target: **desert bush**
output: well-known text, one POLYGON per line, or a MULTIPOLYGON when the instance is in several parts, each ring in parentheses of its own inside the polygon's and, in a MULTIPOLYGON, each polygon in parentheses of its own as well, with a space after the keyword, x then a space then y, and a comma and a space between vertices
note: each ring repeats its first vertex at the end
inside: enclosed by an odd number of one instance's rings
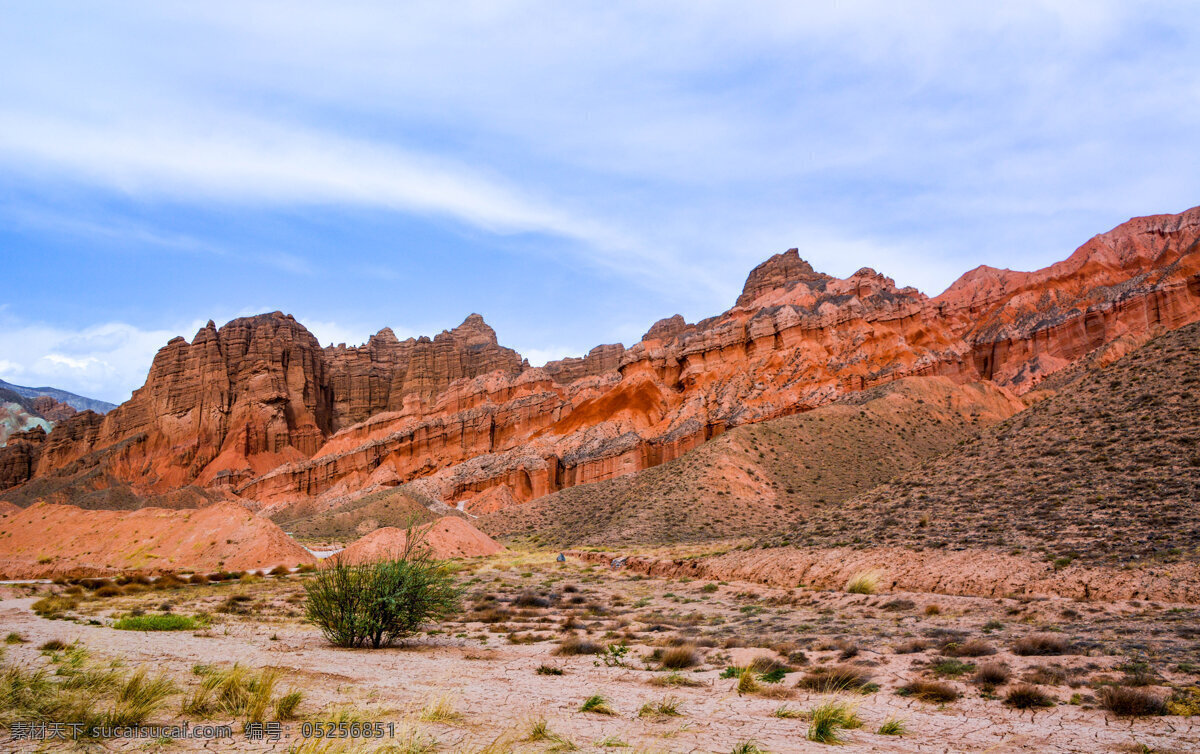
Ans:
POLYGON ((425 722, 450 723, 461 719, 462 715, 457 709, 453 696, 449 694, 442 694, 430 699, 420 713, 419 719, 425 722))
POLYGON ((336 556, 329 566, 305 583, 307 619, 317 625, 330 642, 341 647, 384 647, 417 631, 423 623, 448 617, 457 611, 461 593, 445 563, 434 558, 423 540, 427 528, 419 530, 409 527, 405 547, 391 559, 375 563, 351 564, 336 556))
POLYGON ((31 605, 32 610, 41 617, 49 619, 60 619, 65 617, 65 613, 75 609, 78 605, 76 600, 64 597, 51 595, 38 600, 31 605))
POLYGON ((738 681, 736 690, 739 695, 754 693, 760 690, 760 686, 756 679, 754 672, 748 668, 740 669, 737 675, 738 681))
POLYGON ((947 703, 957 700, 960 695, 956 688, 951 684, 944 682, 921 679, 916 679, 900 687, 897 691, 904 696, 910 696, 926 702, 939 703, 947 703))
POLYGON ((660 668, 668 670, 679 670, 694 667, 700 663, 700 657, 695 647, 689 644, 665 649, 659 659, 660 668))
POLYGON ((532 591, 526 590, 513 599, 513 605, 519 607, 545 608, 551 606, 551 600, 547 597, 538 594, 532 591))
POLYGON ((879 577, 875 572, 869 571, 853 574, 845 585, 845 591, 849 593, 858 594, 870 595, 875 593, 878 587, 879 577))
POLYGON ((278 565, 270 570, 267 575, 276 576, 285 576, 290 574, 291 570, 287 567, 282 565, 278 565))
POLYGON ((1010 689, 1005 696, 1005 704, 1018 709, 1029 709, 1055 706, 1055 702, 1051 697, 1036 686, 1031 684, 1019 684, 1010 689))
POLYGON ((1021 638, 1014 642, 1012 650, 1015 654, 1023 656, 1044 656, 1065 654, 1069 650, 1071 642, 1068 638, 1057 634, 1048 633, 1034 634, 1021 638))
POLYGON ((543 664, 536 667, 536 674, 543 675, 560 676, 564 674, 564 670, 553 666, 543 664))
POLYGON ((553 654, 562 656, 589 655, 599 654, 605 651, 604 647, 598 644, 577 636, 569 636, 561 641, 558 647, 554 650, 553 654))
POLYGON ((700 681, 694 680, 674 671, 663 675, 657 675, 649 679, 647 683, 654 686, 670 688, 679 687, 698 687, 704 684, 700 681))
POLYGON ((20 634, 16 632, 10 632, 5 636, 4 643, 7 644, 20 644, 27 643, 27 640, 20 634))
POLYGON ((1123 686, 1106 686, 1099 691, 1099 697, 1102 708, 1122 716, 1142 716, 1161 715, 1166 712, 1166 704, 1164 699, 1157 694, 1146 689, 1123 686))
POLYGON ((68 646, 64 641, 58 639, 52 639, 45 642, 39 646, 39 650, 45 652, 54 652, 66 650, 68 646))
POLYGON ((204 677, 198 688, 184 700, 181 710, 182 714, 189 716, 204 717, 215 714, 237 718, 250 722, 261 722, 271 717, 268 713, 273 712, 276 720, 290 719, 303 698, 301 692, 292 690, 278 696, 274 693, 280 678, 279 670, 265 668, 255 672, 238 663, 229 668, 221 669, 206 666, 195 669, 204 677))
POLYGON ((594 694, 586 699, 581 706, 580 711, 590 713, 612 716, 617 714, 609 704, 606 698, 598 694, 594 694))
POLYGON ((679 710, 681 702, 673 696, 667 696, 660 700, 653 702, 647 702, 643 704, 638 713, 638 717, 677 717, 683 715, 679 710))
POLYGON ((956 643, 947 644, 943 649, 946 654, 955 657, 978 657, 996 654, 996 648, 986 641, 981 639, 971 639, 960 644, 956 643))
POLYGON ((996 686, 1001 685, 1007 682, 1011 676, 1011 671, 1006 665, 996 662, 988 662, 979 666, 975 672, 974 679, 977 683, 996 686))
POLYGON ((843 701, 832 700, 813 708, 809 714, 810 722, 806 737, 811 741, 829 744, 836 744, 844 741, 840 732, 844 729, 853 729, 862 727, 862 721, 857 715, 853 706, 843 701))
POLYGON ((795 687, 823 693, 834 693, 844 691, 861 691, 870 687, 872 676, 869 670, 856 665, 841 664, 832 666, 815 668, 804 675, 795 687))
POLYGON ((163 705, 166 698, 176 692, 175 686, 164 673, 150 678, 145 668, 140 668, 125 680, 118 690, 113 708, 104 717, 104 724, 115 727, 125 727, 141 724, 163 705))
POLYGON ((976 669, 972 663, 965 663, 955 658, 939 658, 932 666, 933 671, 939 676, 943 677, 956 678, 976 669))
POLYGON ((929 648, 930 644, 927 640, 921 639, 910 639, 898 643, 893 646, 893 651, 899 654, 911 654, 923 651, 929 648))
POLYGON ((148 631, 161 631, 194 630, 202 624, 193 617, 173 614, 154 614, 152 615, 127 615, 114 622, 113 628, 121 630, 148 631))

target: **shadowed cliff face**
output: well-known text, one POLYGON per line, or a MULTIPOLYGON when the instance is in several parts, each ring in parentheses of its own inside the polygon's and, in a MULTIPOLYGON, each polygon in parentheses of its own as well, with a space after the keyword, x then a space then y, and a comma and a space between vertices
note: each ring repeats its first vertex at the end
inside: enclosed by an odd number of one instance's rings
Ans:
POLYGON ((1048 375, 1118 343, 1123 348, 1200 318, 1200 207, 1181 214, 1138 218, 1089 241, 1064 261, 1036 273, 978 268, 932 299, 866 267, 844 280, 816 272, 792 249, 754 268, 734 309, 691 325, 678 316, 656 322, 638 344, 597 346, 587 356, 531 368, 476 315, 437 337, 400 341, 386 328, 360 347, 321 347, 304 327, 280 312, 235 320, 218 330, 210 323, 189 343, 178 337, 160 351, 143 388, 105 418, 85 412, 62 422, 41 447, 35 477, 53 476, 89 458, 107 478, 156 494, 191 483, 235 493, 276 512, 303 498, 331 506, 363 490, 415 481, 422 493, 461 504, 486 493, 488 505, 520 503, 573 485, 616 477, 671 460, 728 428, 807 410, 856 391, 910 376, 942 376, 958 382, 989 380, 1015 393, 1027 392, 1048 375))

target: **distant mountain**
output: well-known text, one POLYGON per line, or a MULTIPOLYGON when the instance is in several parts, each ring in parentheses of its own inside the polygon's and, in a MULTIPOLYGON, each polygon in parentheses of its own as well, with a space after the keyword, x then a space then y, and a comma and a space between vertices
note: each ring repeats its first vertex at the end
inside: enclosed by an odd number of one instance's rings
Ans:
POLYGON ((0 379, 0 389, 5 389, 13 392, 23 397, 32 399, 41 396, 48 396, 59 402, 64 403, 79 411, 90 410, 99 414, 104 414, 115 408, 116 404, 82 396, 63 390, 51 387, 40 387, 34 388, 15 385, 0 379))

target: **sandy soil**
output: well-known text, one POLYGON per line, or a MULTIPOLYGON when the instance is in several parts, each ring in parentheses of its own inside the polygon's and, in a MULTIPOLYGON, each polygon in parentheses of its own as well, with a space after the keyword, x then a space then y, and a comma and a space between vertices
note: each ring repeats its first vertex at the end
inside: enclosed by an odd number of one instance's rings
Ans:
MULTIPOLYGON (((998 599, 905 593, 867 595, 643 576, 579 563, 553 564, 550 556, 507 555, 465 565, 465 615, 400 647, 376 651, 335 649, 300 618, 303 575, 83 600, 75 612, 84 622, 41 619, 29 610, 34 598, 14 586, 0 602, 0 625, 29 642, 8 647, 6 663, 32 666, 48 662, 36 648, 49 639, 83 643, 97 656, 166 670, 184 687, 195 687, 194 664, 240 664, 281 668, 288 686, 303 689, 302 719, 328 720, 339 708, 352 708, 365 717, 414 727, 437 740, 440 752, 479 751, 501 738, 494 751, 552 751, 549 742, 522 742, 536 719, 583 751, 728 752, 747 740, 768 752, 825 751, 827 746, 805 740, 806 720, 773 717, 780 705, 806 711, 829 697, 793 687, 806 670, 843 661, 870 673, 880 688, 873 693, 848 695, 866 725, 847 734, 846 752, 1094 752, 1200 750, 1200 722, 1186 717, 1120 718, 1095 707, 1095 685, 1119 678, 1129 662, 1141 659, 1159 686, 1197 684, 1197 611, 1187 606, 1133 602, 1101 604, 1059 599, 998 599), (961 662, 1003 661, 1018 679, 1041 670, 1042 688, 1060 703, 1048 710, 1018 711, 1003 705, 1004 686, 987 695, 965 675, 948 679, 964 696, 948 705, 930 704, 895 694, 898 687, 916 677, 932 677, 941 642, 982 639, 998 652, 961 662), (196 634, 123 632, 101 624, 134 608, 157 612, 165 601, 175 613, 208 613, 213 626, 196 634), (727 665, 744 665, 757 655, 791 659, 796 671, 767 693, 737 695, 734 680, 719 677, 727 665), (679 673, 696 687, 660 688, 648 682, 667 675, 644 657, 675 639, 699 642, 702 665, 679 673), (562 637, 572 633, 603 645, 625 639, 631 647, 623 666, 609 666, 592 656, 552 655, 562 637), (1009 651, 1020 637, 1050 630, 1070 639, 1074 654, 1025 658, 1009 651), (420 721, 421 709, 446 694, 460 717, 451 723, 420 721), (680 700, 681 717, 639 717, 640 706, 669 695, 680 700), (578 711, 592 693, 606 696, 617 715, 605 716, 578 711), (874 733, 886 718, 902 718, 909 734, 895 738, 874 733), (897 652, 914 639, 929 643, 923 652, 897 652), (536 673, 542 664, 563 670, 562 677, 536 673)), ((297 745, 300 722, 290 722, 291 740, 272 746, 235 739, 212 750, 286 750, 297 745)), ((194 750, 197 743, 165 745, 166 752, 194 750)), ((5 750, 34 750, 17 742, 0 741, 5 750)), ((108 744, 108 750, 144 750, 146 746, 108 744)), ((171 702, 161 715, 172 720, 179 702, 171 702)))

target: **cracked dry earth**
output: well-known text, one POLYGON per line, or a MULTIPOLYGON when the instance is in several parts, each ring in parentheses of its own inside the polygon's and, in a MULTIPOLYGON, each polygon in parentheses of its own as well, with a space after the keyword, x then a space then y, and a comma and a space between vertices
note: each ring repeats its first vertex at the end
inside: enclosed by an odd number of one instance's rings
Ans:
MULTIPOLYGON (((37 649, 50 639, 81 643, 97 661, 121 660, 129 669, 142 664, 171 674, 181 692, 152 717, 153 722, 178 721, 181 696, 198 685, 195 665, 274 667, 282 670, 281 686, 304 692, 297 719, 288 723, 290 738, 276 744, 246 742, 236 721, 234 738, 208 747, 220 751, 298 750, 301 722, 333 718, 350 709, 356 719, 396 722, 398 751, 493 752, 559 751, 728 752, 749 741, 765 752, 825 751, 827 745, 806 740, 807 719, 775 717, 780 707, 802 713, 836 695, 856 706, 863 727, 845 732, 841 751, 934 752, 1200 752, 1199 718, 1174 716, 1123 718, 1099 708, 1097 698, 1104 682, 1136 683, 1159 694, 1200 683, 1200 634, 1195 607, 1135 602, 1104 604, 1057 599, 1019 600, 904 593, 865 595, 676 579, 654 579, 579 563, 555 564, 551 554, 507 555, 466 563, 460 575, 466 588, 463 616, 399 647, 375 651, 335 649, 301 619, 302 575, 149 591, 99 598, 80 593, 71 620, 47 620, 32 613, 31 604, 52 586, 31 597, 28 587, 7 587, 0 605, 0 626, 27 641, 7 647, 5 665, 53 667, 50 655, 37 649), (117 630, 104 624, 130 611, 161 612, 166 605, 173 614, 210 614, 211 627, 197 632, 141 632, 117 630), (815 669, 836 665, 856 668, 879 689, 830 695, 800 688, 815 669), (760 656, 789 669, 780 683, 759 682, 757 691, 740 695, 726 668, 747 666, 760 656), (625 641, 630 650, 610 666, 598 656, 554 654, 566 635, 604 646, 625 641), (946 681, 962 696, 941 705, 896 693, 900 687, 917 678, 946 681), (1003 704, 1007 689, 1023 680, 1035 683, 1057 703, 1047 709, 1017 710, 1003 704), (1011 650, 1022 638, 1037 634, 1066 638, 1069 654, 1021 657, 1011 650), (681 642, 695 645, 696 666, 669 673, 654 656, 681 642), (972 679, 976 666, 986 663, 1006 665, 1011 681, 987 688, 972 679), (677 716, 638 715, 643 705, 671 696, 678 700, 677 716), (596 693, 605 697, 614 715, 580 712, 583 701, 596 693), (438 698, 454 713, 435 723, 421 718, 438 698), (907 734, 888 737, 875 732, 886 719, 901 719, 907 734), (527 741, 536 720, 543 720, 558 740, 527 741), (436 749, 411 746, 414 730, 427 745, 435 738, 436 749), (961 655, 966 644, 993 654, 961 655), (538 674, 539 665, 562 670, 562 675, 538 674)), ((204 747, 197 742, 110 742, 90 743, 91 750, 188 751, 204 747)), ((376 751, 382 742, 375 742, 303 751, 376 751)), ((4 751, 33 751, 39 746, 5 738, 0 743, 4 751)))

